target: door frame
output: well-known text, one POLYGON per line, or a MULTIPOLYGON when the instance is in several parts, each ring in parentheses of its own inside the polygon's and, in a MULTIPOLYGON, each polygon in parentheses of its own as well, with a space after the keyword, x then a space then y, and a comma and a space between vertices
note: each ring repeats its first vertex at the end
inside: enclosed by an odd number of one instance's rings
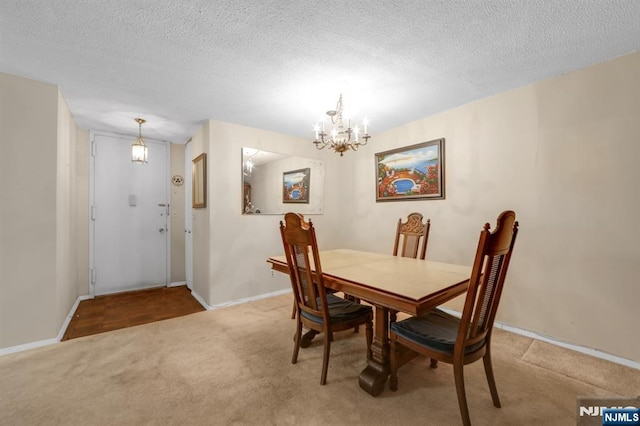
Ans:
POLYGON ((191 138, 185 145, 185 170, 184 174, 185 188, 185 221, 184 225, 185 229, 185 279, 187 287, 191 290, 193 290, 193 235, 192 237, 193 221, 192 192, 192 145, 191 138))
MULTIPOLYGON (((95 215, 95 158, 96 148, 95 139, 96 135, 114 138, 134 141, 135 137, 116 133, 90 130, 89 135, 90 146, 89 153, 89 221, 89 280, 88 284, 90 297, 95 299, 95 286, 96 282, 95 263, 95 225, 94 221, 95 215)), ((165 262, 166 266, 165 277, 165 286, 170 286, 171 268, 171 221, 169 216, 170 208, 170 179, 167 179, 164 185, 165 197, 167 204, 166 209, 167 213, 165 234, 166 250, 165 262)), ((145 140, 167 145, 167 154, 165 160, 165 167, 166 175, 170 176, 170 142, 155 139, 145 138, 145 140)))

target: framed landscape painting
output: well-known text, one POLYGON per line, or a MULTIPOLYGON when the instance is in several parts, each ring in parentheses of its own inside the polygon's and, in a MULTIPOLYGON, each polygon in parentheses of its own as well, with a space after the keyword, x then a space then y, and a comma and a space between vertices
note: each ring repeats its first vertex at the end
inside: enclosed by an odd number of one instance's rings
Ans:
POLYGON ((309 203, 310 173, 310 168, 304 168, 283 173, 283 203, 309 203))
POLYGON ((376 170, 376 201, 389 201, 423 199, 444 199, 444 167, 445 163, 444 148, 444 138, 375 154, 376 170))

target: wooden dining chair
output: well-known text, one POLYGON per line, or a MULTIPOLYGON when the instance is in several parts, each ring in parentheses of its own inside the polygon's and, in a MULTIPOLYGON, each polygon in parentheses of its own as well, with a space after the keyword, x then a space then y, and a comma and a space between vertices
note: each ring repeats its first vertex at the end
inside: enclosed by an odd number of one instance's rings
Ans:
POLYGON ((371 359, 371 347, 373 336, 372 322, 373 318, 373 311, 371 306, 366 306, 328 293, 325 289, 315 232, 312 222, 305 222, 300 214, 288 213, 284 217, 284 223, 280 221, 280 229, 291 282, 296 304, 296 314, 297 322, 292 363, 296 363, 302 339, 302 327, 304 326, 313 332, 323 334, 324 346, 323 364, 320 384, 324 385, 326 381, 331 344, 333 333, 353 329, 364 323, 366 328, 367 359, 371 359))
POLYGON ((426 223, 422 222, 423 218, 422 214, 415 212, 409 214, 406 222, 403 223, 401 218, 398 221, 393 251, 393 255, 397 256, 400 248, 400 256, 407 257, 417 258, 420 251, 420 259, 424 260, 426 256, 426 251, 430 226, 430 219, 427 219, 426 223))
MULTIPOLYGON (((297 303, 295 299, 294 298, 293 305, 291 319, 295 319, 296 318, 297 308, 297 303)), ((308 227, 309 225, 309 223, 304 220, 304 215, 300 213, 297 213, 301 219, 303 228, 304 227, 308 227)))
MULTIPOLYGON (((294 298, 291 319, 295 319, 297 311, 297 304, 294 298)), ((361 299, 353 297, 347 294, 343 294, 344 298, 359 303, 361 299)), ((309 223, 304 220, 304 215, 300 213, 295 213, 295 214, 299 215, 302 221, 302 226, 304 227, 308 227, 309 223)), ((335 293, 335 291, 331 289, 326 289, 327 293, 335 293)), ((353 329, 357 332, 359 331, 359 327, 357 326, 353 329)))
MULTIPOLYGON (((397 256, 400 248, 400 257, 410 257, 416 259, 418 258, 418 253, 420 253, 420 259, 425 261, 430 225, 430 218, 423 224, 423 215, 414 211, 408 215, 406 222, 402 222, 402 218, 398 219, 393 251, 393 256, 397 256)), ((397 312, 391 309, 390 314, 391 322, 395 322, 397 318, 397 312)))
POLYGON ((481 232, 461 318, 449 314, 439 309, 434 309, 423 316, 410 318, 390 324, 391 354, 390 358, 391 370, 390 389, 396 391, 398 384, 398 369, 402 356, 401 351, 405 348, 431 358, 431 367, 436 368, 438 360, 453 365, 454 375, 460 411, 464 425, 470 425, 470 421, 464 383, 463 366, 482 358, 494 407, 501 407, 494 378, 490 353, 490 345, 492 329, 518 230, 518 224, 514 211, 504 211, 498 216, 496 229, 490 233, 490 224, 485 224, 481 232))

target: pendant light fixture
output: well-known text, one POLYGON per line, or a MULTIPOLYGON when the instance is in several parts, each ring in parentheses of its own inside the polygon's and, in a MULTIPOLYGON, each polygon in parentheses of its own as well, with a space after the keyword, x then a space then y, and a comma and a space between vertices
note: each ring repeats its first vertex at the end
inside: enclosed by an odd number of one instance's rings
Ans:
POLYGON ((132 162, 142 164, 148 163, 148 147, 145 145, 143 137, 141 135, 141 126, 147 121, 141 118, 135 118, 135 120, 139 125, 139 135, 137 141, 133 143, 131 147, 132 157, 132 162))

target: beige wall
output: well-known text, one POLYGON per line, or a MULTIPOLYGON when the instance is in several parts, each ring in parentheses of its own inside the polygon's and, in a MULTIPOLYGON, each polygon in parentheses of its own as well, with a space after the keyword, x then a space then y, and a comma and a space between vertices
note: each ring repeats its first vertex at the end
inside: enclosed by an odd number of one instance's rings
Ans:
MULTIPOLYGON (((192 138, 193 156, 208 152, 208 208, 193 211, 194 267, 194 290, 212 306, 289 288, 283 274, 272 274, 265 262, 267 256, 281 252, 277 216, 239 215, 241 201, 240 148, 244 146, 322 159, 326 170, 324 214, 311 217, 318 229, 321 249, 345 247, 390 253, 397 219, 417 210, 433 220, 427 257, 438 260, 470 264, 482 224, 494 221, 501 209, 515 209, 521 228, 498 320, 509 325, 640 362, 640 343, 628 334, 638 319, 635 308, 640 297, 637 278, 640 274, 640 232, 634 222, 640 212, 640 199, 635 183, 640 180, 638 133, 640 110, 640 52, 600 65, 487 98, 374 135, 369 146, 341 157, 331 152, 317 151, 308 140, 211 120, 192 138), (376 203, 373 153, 442 137, 446 138, 446 200, 376 203)), ((78 219, 78 228, 87 229, 84 196, 89 165, 80 160, 61 176, 75 175, 76 179, 60 182, 58 159, 86 155, 86 132, 76 130, 77 146, 58 145, 67 112, 60 111, 57 87, 0 74, 1 174, 2 202, 0 260, 0 348, 54 337, 60 326, 59 319, 74 290, 58 286, 58 279, 75 276, 80 295, 85 293, 87 264, 85 231, 69 228, 62 215, 78 219), (64 251, 77 253, 77 264, 65 258, 64 251), (58 239, 58 232, 73 234, 58 239), (57 207, 60 198, 67 207, 57 207)))
POLYGON ((83 232, 86 238, 87 231, 77 230, 75 220, 79 212, 77 192, 83 184, 76 179, 79 172, 75 156, 81 136, 57 87, 0 73, 1 156, 0 183, 2 204, 0 258, 0 348, 9 347, 56 337, 69 311, 79 294, 78 282, 81 266, 76 255, 83 232))
MULTIPOLYGON (((210 264, 209 260, 211 243, 209 237, 210 222, 209 211, 211 207, 210 192, 207 196, 207 208, 192 209, 192 233, 193 255, 193 290, 208 303, 211 304, 209 299, 210 289, 209 278, 210 264)), ((191 147, 192 151, 192 160, 199 155, 203 153, 208 153, 209 149, 209 123, 206 121, 201 130, 192 137, 191 147)), ((211 178, 212 174, 211 158, 207 158, 208 177, 211 178)))
MULTIPOLYGON (((170 242, 171 275, 170 280, 171 283, 180 283, 185 282, 186 278, 185 271, 185 185, 177 186, 172 183, 170 183, 170 242)), ((170 146, 170 176, 180 175, 185 178, 185 152, 184 145, 171 143, 170 146)))
POLYGON ((74 247, 75 211, 73 192, 75 184, 75 146, 74 139, 76 135, 76 127, 68 107, 60 91, 58 90, 57 110, 58 114, 57 133, 57 157, 56 196, 56 282, 57 298, 55 323, 62 324, 78 296, 77 284, 74 280, 77 264, 74 247))
MULTIPOLYGON (((347 188, 340 191, 326 190, 324 214, 312 217, 318 229, 321 249, 344 247, 390 253, 397 219, 418 210, 433 221, 427 258, 470 265, 481 227, 486 222, 493 224, 501 210, 515 209, 521 226, 498 320, 504 324, 640 362, 640 341, 630 337, 631 324, 638 322, 636 308, 640 295, 637 279, 640 274, 640 232, 634 224, 640 213, 640 197, 635 182, 640 181, 640 168, 634 164, 640 156, 638 140, 640 108, 640 52, 607 63, 490 97, 374 135, 369 146, 343 157, 314 151, 309 141, 210 120, 209 228, 208 282, 199 282, 207 303, 214 305, 287 288, 288 282, 271 273, 264 261, 269 254, 281 252, 277 216, 240 216, 240 146, 248 146, 278 152, 324 158, 326 170, 325 188, 347 188), (374 153, 442 137, 446 139, 446 200, 375 203, 374 153)), ((459 299, 448 306, 460 307, 459 299)))
MULTIPOLYGON (((206 209, 195 209, 193 226, 194 242, 194 289, 211 305, 218 305, 250 297, 290 289, 288 279, 280 274, 272 274, 265 261, 268 256, 282 252, 278 227, 280 215, 240 215, 242 195, 241 162, 241 147, 246 146, 274 152, 281 152, 311 158, 321 158, 324 153, 319 152, 306 140, 271 132, 217 121, 209 120, 200 132, 193 137, 193 157, 208 150, 208 205, 206 209), (200 257, 207 251, 206 244, 211 244, 206 258, 200 257)), ((316 224, 329 223, 326 215, 310 215, 316 224)), ((323 242, 330 241, 333 232, 327 227, 321 238, 323 242)), ((330 176, 326 182, 334 181, 330 176)))
POLYGON ((375 135, 371 147, 350 157, 357 177, 354 181, 356 224, 351 231, 353 248, 364 249, 379 247, 379 252, 389 252, 394 233, 394 221, 412 211, 419 211, 432 220, 427 258, 469 264, 472 260, 481 226, 486 222, 494 224, 498 213, 505 209, 515 209, 521 226, 498 318, 500 322, 568 342, 640 362, 640 340, 632 338, 633 328, 640 318, 637 307, 640 299, 640 228, 636 225, 640 212, 640 168, 637 164, 640 153, 640 52, 583 70, 497 95, 375 135), (446 137, 446 200, 375 203, 373 153, 429 140, 446 137))

